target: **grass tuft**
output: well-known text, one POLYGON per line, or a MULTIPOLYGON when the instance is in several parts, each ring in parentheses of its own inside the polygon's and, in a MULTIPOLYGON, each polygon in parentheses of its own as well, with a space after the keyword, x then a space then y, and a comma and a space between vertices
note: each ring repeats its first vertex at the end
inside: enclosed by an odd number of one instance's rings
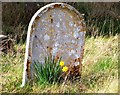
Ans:
POLYGON ((45 84, 49 83, 52 84, 60 81, 60 77, 62 73, 62 70, 60 66, 61 58, 57 60, 56 61, 54 57, 50 58, 51 57, 46 57, 44 63, 40 63, 39 61, 35 61, 34 64, 36 65, 34 65, 36 72, 36 77, 38 81, 40 84, 44 83, 45 84))

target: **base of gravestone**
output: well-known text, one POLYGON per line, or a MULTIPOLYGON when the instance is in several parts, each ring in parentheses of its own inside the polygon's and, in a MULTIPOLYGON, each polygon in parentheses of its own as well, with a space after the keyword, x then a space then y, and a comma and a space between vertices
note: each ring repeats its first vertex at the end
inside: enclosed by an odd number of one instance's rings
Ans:
POLYGON ((73 82, 77 80, 80 80, 81 76, 82 68, 82 64, 77 66, 73 66, 69 69, 71 70, 68 70, 68 72, 63 73, 62 78, 64 81, 70 80, 69 81, 73 82))

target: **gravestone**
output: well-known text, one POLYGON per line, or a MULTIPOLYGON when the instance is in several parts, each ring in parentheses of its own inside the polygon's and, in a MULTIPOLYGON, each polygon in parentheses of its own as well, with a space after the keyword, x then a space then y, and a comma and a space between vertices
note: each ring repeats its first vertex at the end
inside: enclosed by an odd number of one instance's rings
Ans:
POLYGON ((35 60, 39 60, 41 63, 44 62, 45 57, 50 56, 54 56, 57 58, 61 57, 62 55, 62 60, 64 61, 66 65, 77 66, 79 66, 81 69, 81 62, 83 57, 84 47, 85 28, 85 25, 84 20, 82 16, 76 9, 69 5, 64 3, 51 3, 53 4, 49 4, 43 7, 36 12, 32 18, 29 24, 27 37, 26 52, 25 57, 24 68, 22 86, 24 86, 27 80, 33 78, 33 74, 32 65, 33 65, 35 60))

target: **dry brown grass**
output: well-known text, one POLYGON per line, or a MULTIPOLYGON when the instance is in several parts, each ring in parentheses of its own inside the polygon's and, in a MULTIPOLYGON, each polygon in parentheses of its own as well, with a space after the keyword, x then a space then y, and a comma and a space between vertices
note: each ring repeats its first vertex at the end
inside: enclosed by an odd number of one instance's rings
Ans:
POLYGON ((14 52, 7 55, 1 57, 0 62, 2 66, 2 68, 0 72, 1 73, 1 77, 0 79, 2 82, 2 88, 0 88, 1 92, 17 92, 26 93, 30 92, 39 93, 69 93, 67 92, 72 93, 117 93, 118 91, 118 47, 118 35, 114 36, 109 37, 111 38, 102 37, 92 38, 86 38, 85 49, 84 57, 83 61, 83 65, 82 76, 81 80, 74 82, 73 83, 69 81, 64 85, 62 84, 48 84, 40 85, 36 83, 34 83, 33 87, 31 87, 28 85, 27 84, 24 88, 20 88, 22 77, 23 65, 25 50, 25 44, 21 45, 22 44, 16 45, 14 47, 14 52))

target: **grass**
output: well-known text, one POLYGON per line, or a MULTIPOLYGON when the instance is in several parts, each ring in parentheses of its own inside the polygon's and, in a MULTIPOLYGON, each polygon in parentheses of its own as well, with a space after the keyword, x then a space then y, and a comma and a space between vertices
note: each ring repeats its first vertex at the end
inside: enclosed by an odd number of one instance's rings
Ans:
POLYGON ((61 58, 57 60, 55 60, 55 57, 50 58, 52 57, 45 57, 44 64, 44 65, 38 61, 35 61, 34 64, 35 64, 34 67, 36 71, 36 76, 37 82, 39 82, 41 84, 45 83, 44 84, 50 83, 51 84, 52 84, 60 81, 60 77, 62 73, 62 69, 60 65, 61 59, 61 58))
POLYGON ((47 92, 52 93, 118 93, 118 35, 114 36, 110 36, 109 38, 105 37, 101 37, 92 38, 94 37, 88 38, 86 38, 85 47, 84 57, 83 61, 82 76, 80 81, 76 81, 71 83, 70 81, 67 81, 65 85, 61 84, 45 84, 39 85, 41 84, 34 83, 33 87, 29 87, 31 86, 27 84, 25 87, 21 88, 20 87, 22 79, 23 66, 25 50, 25 44, 21 44, 17 45, 14 46, 14 52, 10 53, 6 55, 2 55, 0 59, 0 64, 1 62, 2 69, 0 69, 1 76, 0 81, 2 82, 0 88, 1 92, 18 92, 25 93, 29 92, 49 93, 47 92))

